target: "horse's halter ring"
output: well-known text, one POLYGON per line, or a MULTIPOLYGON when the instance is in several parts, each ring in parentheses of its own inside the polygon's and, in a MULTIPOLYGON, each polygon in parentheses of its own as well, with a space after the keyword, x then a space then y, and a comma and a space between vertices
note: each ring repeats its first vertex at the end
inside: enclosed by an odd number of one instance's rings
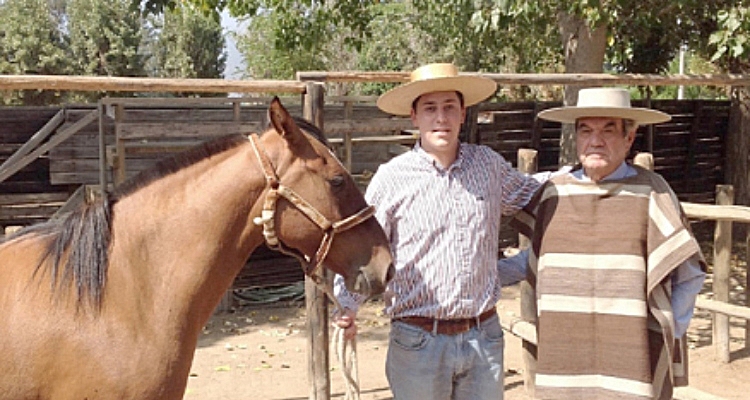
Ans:
POLYGON ((374 215, 374 206, 368 206, 356 213, 338 222, 332 222, 317 210, 293 190, 281 184, 266 154, 260 147, 257 134, 252 134, 248 137, 260 163, 268 185, 270 189, 265 198, 261 216, 254 219, 254 224, 263 226, 263 234, 267 244, 270 248, 295 257, 302 263, 305 274, 316 282, 320 284, 318 272, 328 254, 335 234, 348 230, 364 222, 374 215), (286 199, 320 228, 324 234, 318 249, 313 258, 286 246, 278 238, 275 231, 274 220, 277 201, 280 196, 286 199))

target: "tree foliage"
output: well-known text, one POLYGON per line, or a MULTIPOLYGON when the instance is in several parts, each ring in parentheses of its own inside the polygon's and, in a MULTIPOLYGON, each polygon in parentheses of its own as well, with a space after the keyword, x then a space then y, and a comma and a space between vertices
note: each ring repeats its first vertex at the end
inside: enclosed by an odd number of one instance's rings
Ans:
MULTIPOLYGON (((137 6, 130 0, 0 0, 0 74, 83 75, 112 76, 162 76, 192 78, 221 78, 226 62, 225 41, 220 23, 189 6, 177 8, 165 16, 151 19, 168 22, 157 27, 148 24, 137 6)), ((2 103, 45 104, 69 101, 93 101, 106 93, 88 92, 84 93, 27 90, 16 92, 2 92, 2 103)), ((114 95, 132 95, 132 93, 118 93, 114 95)))
POLYGON ((331 68, 324 63, 324 42, 318 42, 311 48, 296 47, 294 51, 275 46, 274 29, 277 24, 278 14, 270 12, 254 16, 246 31, 236 36, 236 45, 238 50, 244 57, 246 68, 245 76, 254 79, 295 79, 295 71, 306 70, 318 70, 331 68))
MULTIPOLYGON (((331 26, 341 27, 355 34, 347 38, 346 45, 358 49, 368 36, 367 26, 372 16, 370 12, 372 6, 381 2, 377 0, 359 0, 353 1, 337 0, 190 0, 188 2, 207 15, 211 15, 218 21, 220 11, 228 9, 233 17, 251 18, 267 16, 274 13, 273 23, 270 27, 275 48, 280 49, 311 49, 326 38, 331 26)), ((158 14, 170 9, 178 7, 181 2, 176 0, 146 0, 143 4, 146 11, 158 14)), ((133 0, 135 5, 141 5, 141 0, 133 0)))
POLYGON ((113 0, 109 1, 91 0, 68 0, 67 9, 67 27, 70 43, 69 50, 72 56, 72 66, 75 74, 86 75, 125 76, 140 76, 144 75, 143 58, 139 51, 142 37, 141 33, 142 25, 139 11, 131 9, 129 0, 113 0))
POLYGON ((154 75, 162 77, 207 78, 222 78, 226 62, 225 40, 220 23, 189 5, 185 5, 169 10, 160 18, 154 19, 155 29, 158 34, 156 39, 152 45, 152 55, 155 61, 155 68, 154 75))
POLYGON ((717 62, 731 72, 738 73, 745 73, 750 72, 750 29, 750 4, 742 2, 738 2, 733 7, 719 11, 717 16, 716 29, 711 35, 706 47, 707 51, 711 56, 711 61, 717 62))
MULTIPOLYGON (((67 29, 69 45, 67 51, 70 55, 70 68, 72 74, 94 76, 145 76, 144 66, 145 61, 140 48, 142 40, 142 22, 139 10, 131 8, 128 0, 103 1, 99 0, 68 0, 66 8, 67 29)), ((95 101, 101 94, 94 92, 85 92, 81 93, 67 93, 77 101, 95 101)), ((117 95, 128 96, 131 94, 123 93, 117 95)))
MULTIPOLYGON (((0 6, 0 46, 3 50, 0 54, 0 74, 64 74, 70 71, 66 50, 67 44, 60 25, 60 16, 51 9, 47 0, 5 0, 0 6)), ((59 94, 52 91, 25 91, 17 93, 5 94, 5 102, 21 101, 26 104, 33 105, 39 105, 59 101, 59 94)))

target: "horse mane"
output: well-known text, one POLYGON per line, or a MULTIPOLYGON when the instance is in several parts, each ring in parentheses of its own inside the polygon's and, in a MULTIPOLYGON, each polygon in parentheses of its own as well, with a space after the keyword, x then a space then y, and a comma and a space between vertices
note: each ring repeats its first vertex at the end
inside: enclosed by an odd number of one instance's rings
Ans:
MULTIPOLYGON (((191 149, 159 161, 154 167, 143 171, 119 185, 113 192, 85 204, 59 218, 25 228, 0 241, 0 243, 27 236, 37 236, 47 241, 34 274, 39 273, 46 265, 50 272, 52 292, 56 293, 64 287, 74 284, 76 288, 78 306, 91 305, 95 311, 100 308, 106 280, 112 236, 112 208, 119 200, 154 182, 212 156, 229 150, 247 142, 247 136, 240 134, 234 134, 206 142, 191 149)), ((295 117, 295 122, 304 130, 330 148, 328 142, 320 129, 306 120, 295 117)))

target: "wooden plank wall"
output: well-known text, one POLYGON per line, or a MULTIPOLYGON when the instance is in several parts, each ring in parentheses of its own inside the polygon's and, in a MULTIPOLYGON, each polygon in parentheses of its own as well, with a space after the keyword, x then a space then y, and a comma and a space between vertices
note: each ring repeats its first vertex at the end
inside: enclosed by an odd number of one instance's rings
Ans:
MULTIPOLYGON (((730 106, 729 101, 689 100, 660 100, 651 102, 651 107, 665 112, 673 116, 671 121, 653 127, 653 151, 648 146, 649 128, 644 126, 638 129, 631 157, 638 152, 653 152, 655 161, 655 171, 663 175, 673 188, 682 201, 701 203, 715 203, 715 186, 723 182, 724 139, 728 129, 730 106)), ((561 103, 520 102, 516 103, 486 103, 479 106, 480 120, 478 127, 479 142, 492 147, 515 165, 518 148, 533 148, 539 150, 539 170, 553 170, 558 168, 560 124, 536 119, 536 115, 546 108, 559 107, 561 103)), ((632 105, 643 107, 643 102, 634 101, 632 105)))
MULTIPOLYGON (((55 185, 49 180, 50 158, 45 156, 39 158, 4 181, 0 183, 0 235, 6 226, 21 225, 27 225, 47 220, 66 201, 70 188, 66 185, 55 185)), ((57 107, 26 107, 18 108, 0 107, 0 163, 4 162, 24 144, 61 109, 57 107)))
MULTIPOLYGON (((99 184, 99 127, 97 121, 89 124, 65 141, 51 150, 49 154, 50 163, 49 170, 49 181, 52 185, 71 186, 76 188, 83 184, 94 185, 99 184)), ((94 109, 94 105, 89 107, 66 109, 66 120, 61 129, 73 124, 94 109)), ((104 119, 104 130, 108 133, 105 137, 107 144, 114 144, 114 125, 110 119, 104 119)))
MULTIPOLYGON (((216 106, 212 107, 197 106, 151 108, 123 107, 120 118, 122 122, 118 122, 115 127, 119 137, 125 137, 131 143, 167 144, 196 143, 221 133, 220 125, 234 120, 246 127, 248 131, 257 131, 265 123, 266 105, 242 106, 238 115, 234 116, 232 108, 216 106)), ((348 127, 355 129, 354 137, 383 134, 383 124, 391 118, 371 104, 351 104, 347 106, 339 103, 326 106, 325 117, 326 124, 324 128, 328 139, 343 139, 343 131, 348 127), (371 123, 358 123, 361 121, 370 121, 371 123)), ((387 144, 375 144, 355 147, 352 158, 357 161, 352 172, 358 174, 368 171, 372 172, 382 163, 388 160, 397 150, 390 151, 394 147, 387 144)), ((152 165, 158 159, 166 155, 141 149, 132 151, 132 155, 127 155, 127 178, 152 165)), ((293 115, 301 115, 301 109, 298 103, 284 104, 293 115)), ((338 146, 339 156, 344 150, 338 146)), ((178 151, 180 147, 174 147, 174 152, 178 151)), ((108 142, 114 141, 113 136, 108 142)))

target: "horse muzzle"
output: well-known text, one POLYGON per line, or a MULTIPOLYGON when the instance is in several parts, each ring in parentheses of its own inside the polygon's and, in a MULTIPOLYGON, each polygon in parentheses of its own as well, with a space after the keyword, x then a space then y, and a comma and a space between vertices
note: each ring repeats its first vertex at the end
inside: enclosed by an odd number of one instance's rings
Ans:
POLYGON ((364 267, 359 272, 353 279, 346 281, 347 290, 368 297, 370 297, 381 294, 385 291, 387 285, 394 275, 395 269, 392 263, 387 266, 384 276, 379 276, 373 272, 370 268, 364 267))

